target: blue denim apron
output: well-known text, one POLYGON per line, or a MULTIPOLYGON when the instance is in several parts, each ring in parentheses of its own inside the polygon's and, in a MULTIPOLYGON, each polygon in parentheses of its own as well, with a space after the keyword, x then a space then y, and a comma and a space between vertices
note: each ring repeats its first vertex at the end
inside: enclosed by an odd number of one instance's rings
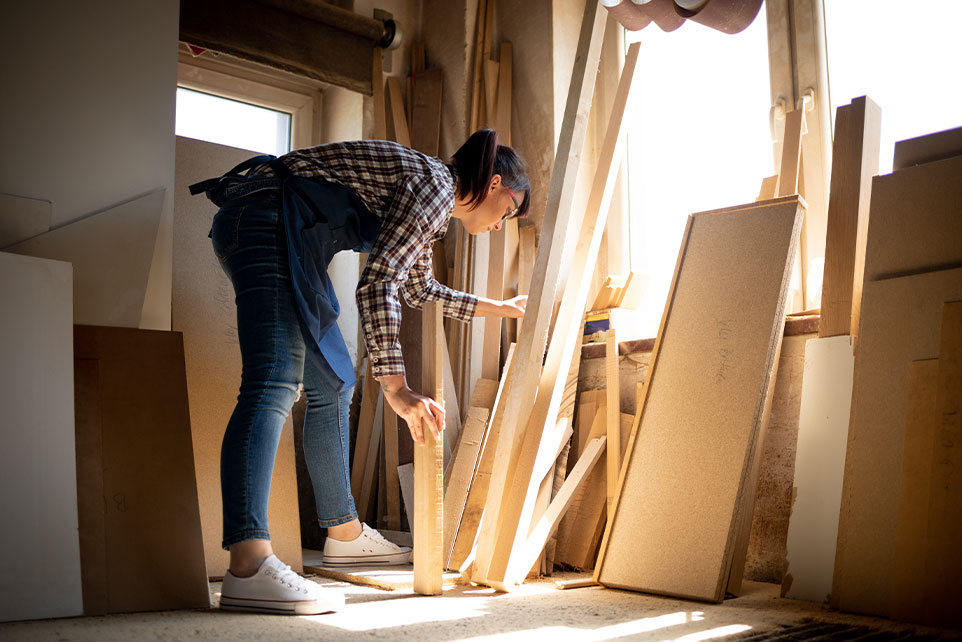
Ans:
POLYGON ((370 252, 379 233, 379 222, 352 190, 344 185, 318 178, 306 178, 293 175, 287 167, 274 156, 262 155, 247 160, 220 177, 207 180, 190 186, 190 194, 206 193, 207 197, 219 207, 226 201, 266 190, 280 190, 280 202, 285 230, 294 296, 301 319, 328 365, 341 382, 341 388, 355 384, 354 364, 336 322, 340 309, 328 271, 331 258, 340 251, 370 252), (250 177, 241 173, 270 162, 276 177, 250 177))

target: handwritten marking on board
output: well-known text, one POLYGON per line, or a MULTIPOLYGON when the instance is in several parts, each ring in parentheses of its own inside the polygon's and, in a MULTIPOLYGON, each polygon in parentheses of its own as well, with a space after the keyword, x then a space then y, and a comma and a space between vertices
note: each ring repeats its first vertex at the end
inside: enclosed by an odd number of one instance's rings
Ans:
POLYGON ((719 361, 718 365, 715 371, 715 384, 719 385, 728 379, 729 374, 733 364, 735 350, 730 346, 734 333, 734 323, 732 319, 716 320, 716 333, 720 344, 716 351, 719 361))

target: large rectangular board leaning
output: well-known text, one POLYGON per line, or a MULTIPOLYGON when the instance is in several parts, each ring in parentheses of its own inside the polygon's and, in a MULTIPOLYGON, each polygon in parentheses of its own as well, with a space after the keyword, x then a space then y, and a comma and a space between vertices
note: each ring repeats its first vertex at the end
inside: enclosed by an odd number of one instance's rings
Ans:
POLYGON ((962 269, 952 269, 866 283, 864 288, 858 348, 856 353, 853 394, 844 473, 835 568, 831 598, 832 604, 842 610, 884 616, 890 615, 895 564, 896 540, 909 369, 910 361, 939 357, 939 335, 943 302, 962 299, 962 269))
POLYGON ((619 482, 617 501, 602 543, 594 578, 603 585, 714 602, 722 601, 731 569, 742 510, 750 509, 743 501, 783 328, 788 285, 805 207, 798 195, 690 215, 644 391, 641 419, 629 442, 619 482))

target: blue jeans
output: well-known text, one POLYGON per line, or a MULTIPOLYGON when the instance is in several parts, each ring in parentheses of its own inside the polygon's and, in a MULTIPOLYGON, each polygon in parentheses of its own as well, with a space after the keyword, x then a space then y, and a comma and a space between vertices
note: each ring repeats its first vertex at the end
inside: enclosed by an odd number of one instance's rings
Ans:
POLYGON ((303 431, 303 448, 315 495, 320 527, 344 524, 358 517, 350 490, 349 453, 349 411, 353 387, 340 388, 341 384, 324 360, 309 333, 302 328, 294 299, 277 190, 267 190, 225 202, 214 218, 211 233, 214 252, 234 286, 237 315, 237 328, 242 360, 242 379, 238 400, 225 432, 221 454, 221 478, 223 509, 223 548, 250 539, 270 539, 267 518, 267 506, 274 461, 282 428, 296 398, 299 383, 303 383, 307 403, 303 431))

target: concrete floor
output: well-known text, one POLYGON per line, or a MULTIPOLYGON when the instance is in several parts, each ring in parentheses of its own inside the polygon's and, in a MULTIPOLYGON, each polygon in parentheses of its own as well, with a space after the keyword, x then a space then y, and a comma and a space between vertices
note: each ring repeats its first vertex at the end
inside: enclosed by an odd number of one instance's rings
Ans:
MULTIPOLYGON (((879 619, 836 613, 821 605, 779 598, 776 584, 746 582, 746 594, 716 606, 597 587, 559 591, 550 580, 530 581, 510 594, 496 594, 489 590, 463 586, 453 587, 438 597, 420 597, 409 592, 391 592, 334 582, 315 577, 318 582, 344 591, 348 602, 343 610, 334 614, 301 617, 227 613, 216 610, 177 611, 0 624, 0 641, 113 642, 187 640, 302 640, 314 642, 321 640, 542 640, 561 641, 639 640, 691 642, 735 637, 744 632, 761 632, 814 619, 897 631, 938 632, 879 619)), ((215 604, 220 592, 220 582, 210 584, 215 604)), ((943 633, 947 639, 962 639, 962 635, 943 633)), ((574 576, 556 573, 556 580, 574 576)))

